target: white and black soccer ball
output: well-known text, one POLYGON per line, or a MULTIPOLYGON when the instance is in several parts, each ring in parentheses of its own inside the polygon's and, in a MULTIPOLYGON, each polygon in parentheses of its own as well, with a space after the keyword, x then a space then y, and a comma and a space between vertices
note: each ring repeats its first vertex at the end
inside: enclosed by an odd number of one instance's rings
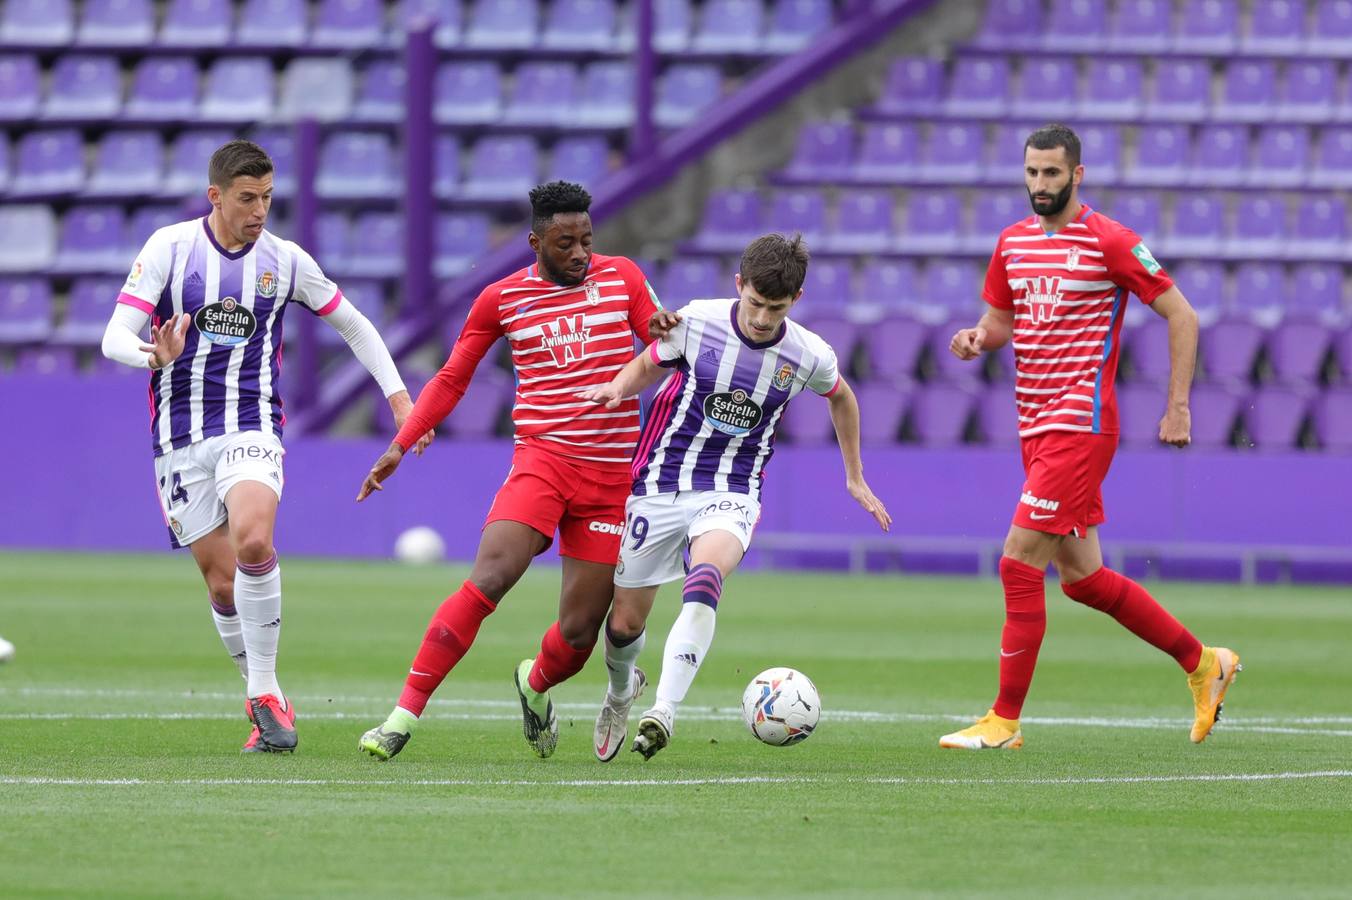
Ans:
POLYGON ((820 716, 820 699, 817 689, 809 678, 797 670, 786 667, 775 667, 764 671, 753 678, 744 692, 742 700, 743 719, 753 735, 762 742, 770 745, 781 746, 798 743, 808 738, 817 727, 820 716))
POLYGON ((405 563, 420 565, 430 564, 440 561, 445 553, 445 543, 436 531, 426 526, 416 526, 403 531, 396 540, 394 551, 396 558, 405 563))

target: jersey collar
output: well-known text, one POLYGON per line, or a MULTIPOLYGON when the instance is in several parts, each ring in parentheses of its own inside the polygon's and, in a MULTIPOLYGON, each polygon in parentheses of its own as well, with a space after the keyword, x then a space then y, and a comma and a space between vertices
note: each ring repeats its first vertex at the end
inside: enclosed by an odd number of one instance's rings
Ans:
POLYGON ((738 319, 739 300, 734 301, 730 309, 731 324, 740 341, 749 348, 759 350, 774 346, 783 339, 787 331, 787 321, 783 322, 775 336, 765 341, 755 341, 741 331, 738 319))
POLYGON ((209 216, 203 216, 202 221, 203 229, 209 240, 218 253, 230 260, 238 260, 250 252, 254 247, 256 242, 250 242, 246 244, 238 250, 234 251, 228 251, 223 248, 212 231, 208 223, 209 216))

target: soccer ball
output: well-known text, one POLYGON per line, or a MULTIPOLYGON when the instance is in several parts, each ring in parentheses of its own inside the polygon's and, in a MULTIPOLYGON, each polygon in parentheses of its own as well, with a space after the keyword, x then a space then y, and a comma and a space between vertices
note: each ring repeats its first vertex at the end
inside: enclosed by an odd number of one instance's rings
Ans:
POLYGON ((781 746, 797 743, 807 739, 816 728, 820 715, 820 703, 818 691, 810 679, 799 671, 786 667, 777 667, 766 670, 753 678, 743 694, 742 705, 743 719, 753 735, 766 744, 781 746))
POLYGON ((396 557, 402 562, 412 564, 431 564, 441 560, 445 552, 445 543, 437 532, 427 526, 417 526, 406 530, 397 537, 394 550, 396 557))

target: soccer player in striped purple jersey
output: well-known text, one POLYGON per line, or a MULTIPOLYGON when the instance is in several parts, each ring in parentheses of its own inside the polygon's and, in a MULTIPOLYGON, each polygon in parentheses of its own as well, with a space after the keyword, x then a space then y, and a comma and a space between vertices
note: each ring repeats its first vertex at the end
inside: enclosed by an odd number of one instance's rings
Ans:
POLYGON ((760 487, 772 449, 774 430, 790 400, 806 389, 826 398, 845 466, 847 490, 886 532, 892 518, 864 480, 859 448, 859 409, 853 391, 839 374, 835 352, 822 338, 786 318, 801 295, 809 257, 801 238, 770 234, 751 242, 742 255, 735 299, 694 301, 680 311, 681 322, 670 334, 652 344, 606 385, 580 394, 611 408, 667 377, 652 406, 636 451, 612 608, 606 625, 605 656, 610 682, 594 732, 594 752, 603 763, 615 757, 626 737, 629 708, 647 679, 634 665, 643 645, 645 623, 660 585, 684 577, 683 606, 667 638, 654 706, 642 715, 632 749, 649 758, 669 743, 677 711, 711 645, 723 582, 743 559, 760 514, 760 487), (689 546, 691 567, 685 573, 683 551, 689 546))
POLYGON ((160 497, 172 547, 188 546, 205 580, 218 633, 246 681, 246 712, 253 725, 244 752, 286 752, 296 748, 295 715, 276 680, 276 658, 281 622, 281 575, 272 538, 283 485, 282 402, 279 392, 283 312, 297 302, 336 329, 379 384, 400 424, 413 406, 384 342, 370 322, 349 302, 303 249, 264 230, 272 198, 273 163, 260 146, 236 139, 217 149, 209 162, 210 215, 161 228, 150 237, 132 267, 103 338, 103 352, 109 359, 150 371, 151 431, 160 497), (149 344, 139 336, 150 322, 149 344))

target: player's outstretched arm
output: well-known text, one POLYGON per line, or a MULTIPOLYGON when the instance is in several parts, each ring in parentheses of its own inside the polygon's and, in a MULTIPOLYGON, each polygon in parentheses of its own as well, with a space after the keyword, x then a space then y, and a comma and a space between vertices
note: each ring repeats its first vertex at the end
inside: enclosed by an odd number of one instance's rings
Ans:
POLYGON ((950 343, 950 351, 960 360, 971 360, 979 357, 981 353, 1000 349, 1012 340, 1014 316, 1013 311, 989 307, 974 328, 960 329, 953 337, 950 343))
POLYGON ((885 506, 873 493, 864 479, 860 447, 860 413, 856 397, 845 379, 841 377, 836 388, 828 398, 833 425, 844 463, 847 477, 846 486, 852 497, 873 516, 883 531, 889 531, 892 519, 885 506))
POLYGON ((177 359, 184 349, 190 318, 185 314, 172 316, 159 326, 150 328, 149 343, 144 343, 138 334, 150 319, 148 313, 124 304, 117 305, 102 338, 101 348, 105 357, 128 366, 139 368, 161 369, 177 359))
POLYGON ((652 360, 651 346, 643 351, 632 360, 608 383, 580 391, 577 394, 583 399, 593 401, 611 409, 617 407, 623 400, 636 396, 649 387, 662 379, 667 372, 652 360))
POLYGON ((1159 441, 1177 447, 1184 447, 1190 443, 1190 390, 1195 371, 1199 329, 1198 316, 1177 286, 1172 286, 1150 303, 1151 308, 1168 322, 1170 373, 1166 410, 1159 425, 1159 441))
POLYGON ((680 314, 674 311, 665 309, 658 309, 649 320, 648 328, 651 339, 655 341, 664 338, 671 333, 682 320, 680 314))
POLYGON ((392 475, 398 467, 404 456, 404 449, 397 443, 391 443, 390 447, 378 458, 369 471, 362 484, 355 501, 360 502, 374 492, 383 490, 382 482, 392 475))

